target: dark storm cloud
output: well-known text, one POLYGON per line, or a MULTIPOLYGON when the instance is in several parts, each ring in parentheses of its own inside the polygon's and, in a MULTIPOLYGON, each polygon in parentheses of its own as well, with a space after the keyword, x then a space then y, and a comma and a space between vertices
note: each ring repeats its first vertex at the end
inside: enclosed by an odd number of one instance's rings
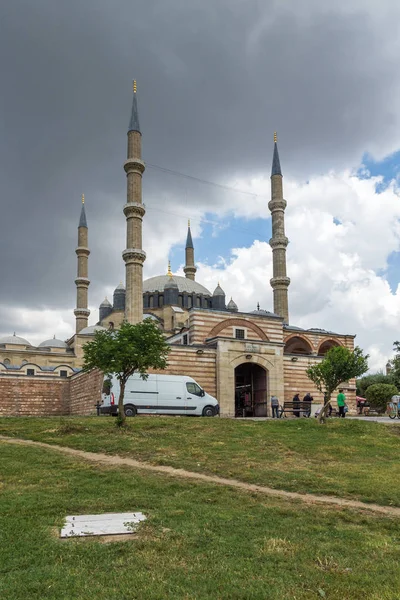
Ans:
MULTIPOLYGON (((392 147, 398 140, 398 120, 394 112, 398 96, 395 77, 397 57, 388 50, 391 31, 386 22, 384 39, 370 14, 362 12, 318 11, 318 4, 247 0, 205 0, 201 1, 145 0, 107 2, 95 0, 61 2, 16 0, 3 9, 0 40, 2 76, 0 103, 0 196, 1 208, 0 241, 1 271, 0 304, 36 307, 72 307, 75 302, 74 281, 76 264, 74 252, 81 193, 86 192, 91 252, 90 262, 91 298, 97 297, 116 272, 115 263, 125 245, 123 213, 125 182, 122 166, 126 150, 126 133, 131 102, 131 78, 136 77, 139 83, 139 107, 146 161, 216 181, 269 171, 273 129, 279 130, 284 172, 307 178, 311 174, 357 161, 364 150, 382 150, 377 139, 392 147)), ((144 176, 148 199, 162 198, 169 180, 154 176, 149 168, 144 176)), ((4 310, 0 316, 0 331, 8 330, 7 315, 4 310)), ((186 189, 184 181, 169 189, 178 195, 186 189)), ((148 211, 148 224, 159 217, 156 211, 148 211)))

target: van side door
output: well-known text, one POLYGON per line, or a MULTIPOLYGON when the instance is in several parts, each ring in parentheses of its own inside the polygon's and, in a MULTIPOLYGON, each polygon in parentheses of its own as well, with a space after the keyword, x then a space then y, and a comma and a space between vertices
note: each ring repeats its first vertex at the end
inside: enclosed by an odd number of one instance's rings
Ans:
POLYGON ((157 413, 162 414, 170 414, 174 415, 185 414, 185 391, 183 382, 178 379, 174 379, 166 377, 158 376, 158 398, 157 413))

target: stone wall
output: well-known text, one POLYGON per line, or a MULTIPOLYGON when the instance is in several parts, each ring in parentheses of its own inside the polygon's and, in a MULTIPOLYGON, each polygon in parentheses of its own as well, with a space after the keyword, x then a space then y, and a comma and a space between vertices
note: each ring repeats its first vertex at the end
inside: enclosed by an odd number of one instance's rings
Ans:
POLYGON ((32 377, 28 376, 0 376, 0 416, 57 416, 69 414, 69 397, 70 379, 56 379, 36 376, 32 377))
POLYGON ((102 371, 94 370, 88 373, 80 373, 74 376, 70 379, 69 402, 69 414, 74 415, 91 415, 96 414, 96 404, 101 401, 101 396, 104 377, 102 371))

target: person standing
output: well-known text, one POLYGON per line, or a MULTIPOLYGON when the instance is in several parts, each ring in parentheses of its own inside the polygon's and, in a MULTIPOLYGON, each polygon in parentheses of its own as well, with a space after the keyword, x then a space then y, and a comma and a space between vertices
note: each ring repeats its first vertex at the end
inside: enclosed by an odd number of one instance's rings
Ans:
POLYGON ((337 403, 339 411, 339 417, 345 417, 346 398, 344 392, 343 394, 343 389, 339 389, 339 393, 337 396, 337 403))
POLYGON ((272 398, 271 399, 272 417, 275 418, 279 418, 279 400, 277 396, 274 395, 270 397, 272 398))
POLYGON ((309 392, 304 396, 303 400, 304 406, 304 416, 306 417, 310 417, 311 413, 311 403, 313 402, 313 398, 309 392))

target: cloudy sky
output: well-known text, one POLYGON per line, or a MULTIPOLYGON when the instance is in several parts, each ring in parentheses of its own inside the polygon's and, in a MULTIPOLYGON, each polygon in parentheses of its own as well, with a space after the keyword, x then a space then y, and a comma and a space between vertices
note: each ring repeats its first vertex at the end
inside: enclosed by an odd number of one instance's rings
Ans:
POLYGON ((144 177, 146 277, 166 272, 169 257, 175 273, 182 268, 187 219, 191 219, 198 270, 197 279, 213 291, 218 281, 243 310, 272 307, 270 238, 271 228, 268 209, 273 133, 277 129, 287 208, 288 262, 290 323, 357 334, 357 343, 371 354, 371 369, 383 369, 399 330, 400 203, 399 199, 400 123, 400 82, 398 74, 400 4, 392 0, 337 0, 333 3, 310 0, 78 0, 66 2, 15 0, 3 7, 0 28, 0 61, 2 77, 0 96, 0 284, 0 334, 18 333, 35 344, 53 335, 66 339, 73 331, 74 321, 77 229, 81 194, 85 192, 90 244, 90 287, 91 323, 97 320, 97 306, 124 277, 125 220, 122 211, 126 192, 123 168, 133 78, 137 79, 144 159, 148 165, 144 177))

